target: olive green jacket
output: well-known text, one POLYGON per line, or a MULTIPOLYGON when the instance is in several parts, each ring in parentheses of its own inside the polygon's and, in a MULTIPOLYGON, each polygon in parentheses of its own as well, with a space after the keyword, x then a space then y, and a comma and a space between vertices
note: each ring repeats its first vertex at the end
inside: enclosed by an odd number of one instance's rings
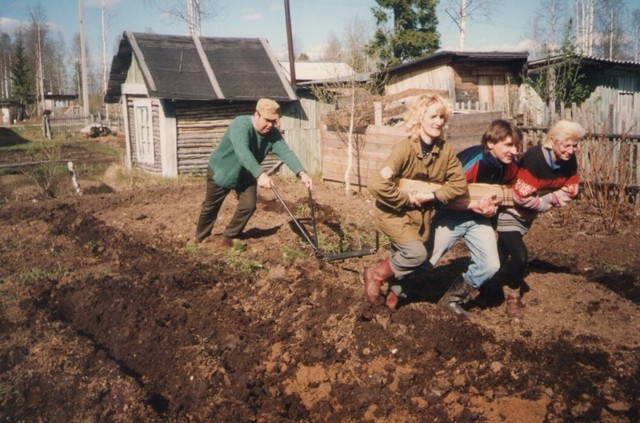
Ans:
POLYGON ((368 185, 369 191, 376 199, 375 217, 378 228, 394 243, 402 243, 417 240, 426 241, 429 233, 429 227, 434 207, 438 204, 445 205, 468 191, 467 184, 463 169, 452 148, 442 140, 435 140, 431 153, 425 158, 423 154, 419 139, 408 138, 395 145, 391 153, 384 162, 380 170, 371 175, 368 185), (405 178, 440 183, 444 185, 434 192, 436 200, 428 203, 421 208, 412 207, 409 202, 409 194, 399 191, 395 181, 400 178, 405 178))

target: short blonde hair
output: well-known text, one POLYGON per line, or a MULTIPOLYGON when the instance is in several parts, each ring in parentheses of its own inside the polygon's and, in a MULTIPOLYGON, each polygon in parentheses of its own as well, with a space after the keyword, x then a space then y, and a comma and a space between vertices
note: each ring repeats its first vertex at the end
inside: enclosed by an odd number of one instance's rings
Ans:
POLYGON ((584 137, 586 131, 579 123, 567 120, 560 120, 552 125, 543 141, 543 146, 547 147, 551 147, 553 144, 563 140, 569 139, 577 141, 584 137))
POLYGON ((446 125, 451 113, 450 106, 445 98, 438 94, 426 94, 419 97, 410 107, 406 123, 406 126, 411 138, 414 139, 419 138, 424 114, 428 108, 435 104, 439 106, 440 110, 444 112, 445 116, 444 124, 446 125))

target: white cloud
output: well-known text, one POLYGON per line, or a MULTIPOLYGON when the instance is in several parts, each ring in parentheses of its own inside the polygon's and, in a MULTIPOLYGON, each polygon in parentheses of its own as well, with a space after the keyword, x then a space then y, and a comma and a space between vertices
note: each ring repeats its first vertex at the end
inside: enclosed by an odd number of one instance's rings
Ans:
POLYGON ((15 19, 4 17, 0 17, 0 28, 2 28, 1 32, 9 34, 13 34, 16 30, 27 23, 15 19))
POLYGON ((270 5, 270 9, 275 11, 279 11, 284 10, 284 6, 281 1, 280 3, 273 3, 270 5))
POLYGON ((258 21, 262 19, 262 14, 259 12, 252 9, 246 9, 244 13, 241 15, 241 19, 245 21, 258 21))

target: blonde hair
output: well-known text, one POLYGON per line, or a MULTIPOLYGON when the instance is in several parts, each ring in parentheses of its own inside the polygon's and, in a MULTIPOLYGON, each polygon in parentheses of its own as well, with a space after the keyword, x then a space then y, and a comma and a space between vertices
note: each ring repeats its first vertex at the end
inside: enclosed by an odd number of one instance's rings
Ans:
POLYGON ((550 148, 555 143, 568 139, 578 141, 585 135, 586 131, 579 123, 567 120, 560 120, 552 125, 543 141, 543 146, 550 148))
POLYGON ((422 125, 422 120, 427 109, 433 105, 438 105, 440 109, 445 114, 444 123, 446 126, 451 113, 450 106, 445 98, 438 94, 426 94, 419 97, 410 107, 406 123, 407 130, 413 140, 419 138, 422 125))

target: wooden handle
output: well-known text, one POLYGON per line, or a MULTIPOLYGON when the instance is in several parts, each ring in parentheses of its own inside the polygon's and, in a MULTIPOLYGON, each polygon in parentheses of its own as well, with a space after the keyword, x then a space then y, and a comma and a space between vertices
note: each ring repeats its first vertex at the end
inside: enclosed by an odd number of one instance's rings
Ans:
MULTIPOLYGON (((506 185, 479 183, 468 183, 469 193, 470 200, 479 200, 484 197, 496 194, 496 199, 500 201, 500 205, 507 206, 512 206, 514 205, 511 193, 510 187, 506 185)), ((431 193, 442 187, 442 184, 438 183, 402 178, 397 180, 398 188, 401 192, 412 193, 416 192, 427 193, 431 193)))

